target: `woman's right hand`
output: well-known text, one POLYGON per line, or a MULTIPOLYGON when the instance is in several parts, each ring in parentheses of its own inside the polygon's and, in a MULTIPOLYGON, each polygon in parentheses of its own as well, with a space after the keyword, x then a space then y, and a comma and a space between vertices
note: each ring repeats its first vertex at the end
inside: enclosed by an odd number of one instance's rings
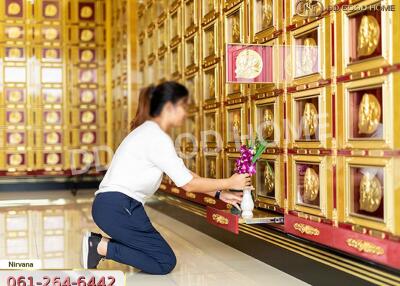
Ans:
POLYGON ((248 174, 236 174, 236 173, 230 177, 229 180, 229 189, 238 190, 242 190, 247 186, 251 186, 251 176, 248 174))

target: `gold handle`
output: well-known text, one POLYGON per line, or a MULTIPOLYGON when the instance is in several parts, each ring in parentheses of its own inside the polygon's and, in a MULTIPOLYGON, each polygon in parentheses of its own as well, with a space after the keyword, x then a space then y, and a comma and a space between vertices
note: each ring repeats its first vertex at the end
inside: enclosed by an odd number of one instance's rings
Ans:
POLYGON ((308 225, 301 223, 295 223, 294 225, 294 229, 302 233, 303 235, 304 233, 306 234, 318 236, 320 233, 320 231, 318 229, 308 225))
POLYGON ((217 214, 213 214, 212 217, 213 221, 215 221, 215 222, 220 224, 227 225, 229 222, 229 220, 221 215, 217 214))
POLYGON ((187 197, 194 199, 196 198, 196 195, 194 193, 188 192, 186 194, 187 197))
POLYGON ((354 239, 350 238, 346 240, 347 245, 358 250, 360 252, 377 255, 383 255, 384 253, 384 249, 381 247, 370 242, 359 239, 354 239))
POLYGON ((176 188, 172 187, 174 188, 171 188, 171 192, 174 193, 179 194, 180 192, 180 190, 176 188))
POLYGON ((213 204, 212 205, 216 204, 216 200, 215 200, 212 198, 208 197, 204 197, 203 201, 204 199, 204 203, 205 202, 209 204, 213 204))

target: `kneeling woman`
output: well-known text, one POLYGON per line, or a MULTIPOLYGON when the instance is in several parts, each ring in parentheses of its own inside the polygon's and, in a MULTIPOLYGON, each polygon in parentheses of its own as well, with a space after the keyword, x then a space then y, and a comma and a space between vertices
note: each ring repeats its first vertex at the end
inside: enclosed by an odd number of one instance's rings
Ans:
MULTIPOLYGON (((215 179, 203 178, 188 170, 185 166, 182 159, 177 156, 172 139, 167 133, 170 128, 181 126, 185 120, 188 101, 188 90, 181 84, 174 82, 165 82, 156 87, 152 86, 142 91, 139 98, 139 105, 136 117, 133 123, 133 129, 121 143, 114 154, 110 165, 96 193, 92 208, 92 215, 97 226, 111 238, 102 237, 100 234, 88 232, 84 235, 82 245, 82 263, 84 268, 96 268, 100 260, 104 258, 109 259, 132 266, 150 274, 166 274, 172 271, 176 264, 176 258, 172 249, 151 223, 143 207, 145 201, 159 188, 164 172, 179 187, 187 191, 215 195, 217 191, 224 189, 233 189, 240 190, 252 183, 248 174, 237 174, 225 179, 215 179)), ((222 191, 219 197, 224 201, 235 205, 241 202, 241 194, 222 191)))

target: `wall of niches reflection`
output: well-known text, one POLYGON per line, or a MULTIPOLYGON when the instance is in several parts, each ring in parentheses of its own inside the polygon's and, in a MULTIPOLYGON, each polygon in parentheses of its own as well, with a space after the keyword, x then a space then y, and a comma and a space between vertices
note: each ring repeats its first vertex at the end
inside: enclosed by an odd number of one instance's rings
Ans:
MULTIPOLYGON (((255 199, 257 207, 327 221, 337 225, 355 225, 379 231, 400 234, 400 199, 399 172, 394 171, 400 166, 399 148, 400 141, 394 132, 400 129, 398 85, 400 77, 398 64, 400 60, 399 43, 399 20, 394 17, 395 13, 364 9, 348 12, 341 9, 335 12, 323 11, 317 17, 309 18, 300 15, 304 7, 295 1, 253 0, 211 1, 188 0, 166 1, 147 1, 140 7, 138 15, 140 73, 145 84, 160 82, 171 79, 184 83, 190 91, 191 107, 185 126, 171 134, 175 139, 181 132, 191 132, 197 139, 200 150, 189 140, 182 141, 181 150, 185 153, 194 152, 195 156, 186 160, 187 167, 204 176, 217 178, 231 176, 235 162, 239 155, 235 142, 235 135, 245 135, 264 122, 262 136, 270 142, 257 167, 253 182, 256 189, 255 199), (284 66, 293 78, 291 82, 275 84, 227 84, 225 77, 225 43, 249 43, 271 45, 289 45, 293 51, 284 66), (217 150, 215 136, 205 136, 202 141, 200 135, 202 130, 214 130, 223 136, 223 150, 217 150), (310 57, 310 50, 318 51, 316 57, 310 57), (296 45, 304 46, 301 50, 293 50, 296 45)), ((374 1, 356 1, 360 7, 372 7, 374 1)), ((325 8, 333 1, 320 1, 325 8)), ((274 68, 274 72, 282 72, 274 68)))
MULTIPOLYGON (((0 91, 0 170, 11 175, 32 173, 63 174, 70 171, 71 166, 79 167, 91 165, 95 159, 94 147, 106 145, 106 117, 105 60, 106 56, 105 37, 105 1, 81 1, 47 0, 32 1, 22 0, 6 0, 1 2, 0 15, 0 27, 1 33, 0 48, 1 66, 0 91), (73 153, 70 151, 78 148, 82 151, 73 153)), ((106 164, 106 154, 101 150, 98 157, 100 166, 106 164)))

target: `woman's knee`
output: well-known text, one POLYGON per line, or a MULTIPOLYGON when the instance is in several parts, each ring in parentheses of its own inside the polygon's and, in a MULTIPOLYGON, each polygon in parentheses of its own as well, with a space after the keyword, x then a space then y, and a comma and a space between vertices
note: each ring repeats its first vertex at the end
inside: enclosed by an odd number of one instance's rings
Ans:
POLYGON ((161 275, 162 274, 167 274, 171 272, 175 267, 177 263, 177 260, 175 255, 172 251, 171 253, 168 257, 168 259, 164 264, 163 262, 162 271, 161 275))

